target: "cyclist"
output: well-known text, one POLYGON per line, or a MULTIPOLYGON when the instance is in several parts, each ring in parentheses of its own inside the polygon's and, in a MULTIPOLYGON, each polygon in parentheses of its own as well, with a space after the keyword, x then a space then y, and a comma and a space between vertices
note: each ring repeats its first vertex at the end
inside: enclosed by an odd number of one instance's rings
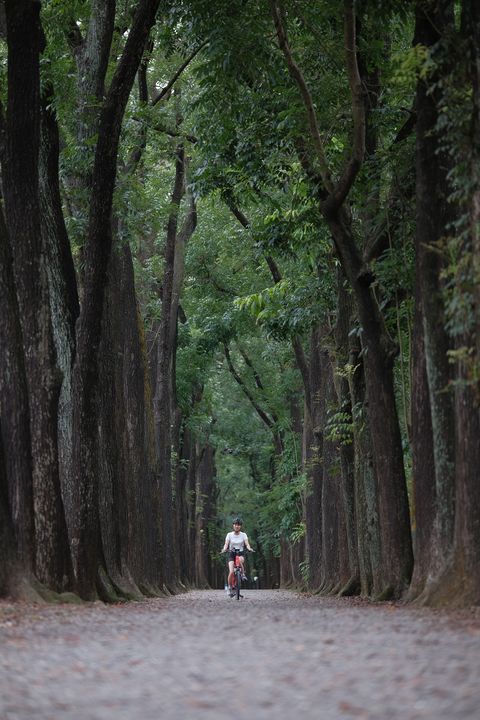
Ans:
POLYGON ((228 559, 229 572, 228 579, 228 586, 230 593, 234 576, 234 568, 235 550, 239 550, 240 561, 242 566, 242 580, 246 580, 244 565, 244 560, 245 546, 249 551, 253 552, 253 550, 250 546, 247 534, 241 531, 242 525, 242 519, 238 517, 233 520, 233 532, 229 532, 226 536, 224 546, 221 552, 229 552, 228 559))

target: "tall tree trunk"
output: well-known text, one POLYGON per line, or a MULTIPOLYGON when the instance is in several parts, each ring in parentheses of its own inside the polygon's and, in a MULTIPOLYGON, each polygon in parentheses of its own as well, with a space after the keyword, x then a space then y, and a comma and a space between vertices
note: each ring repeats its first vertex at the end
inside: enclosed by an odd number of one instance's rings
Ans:
POLYGON ((40 79, 39 64, 41 40, 39 14, 40 5, 26 0, 15 2, 8 0, 6 4, 8 54, 8 84, 7 137, 4 169, 6 221, 14 250, 13 260, 23 337, 29 397, 33 471, 33 488, 36 544, 35 572, 39 580, 53 589, 61 590, 67 581, 69 572, 69 556, 65 521, 60 489, 57 444, 57 414, 61 377, 57 368, 53 340, 45 258, 41 243, 38 163, 40 139, 40 79))
MULTIPOLYGON (((184 523, 185 507, 182 503, 184 485, 178 485, 178 481, 182 476, 177 471, 180 454, 181 436, 183 420, 181 411, 177 404, 176 379, 177 356, 178 320, 180 304, 180 296, 183 285, 185 270, 185 256, 187 243, 194 231, 197 223, 196 205, 192 194, 188 193, 189 206, 186 217, 180 230, 176 235, 170 313, 169 342, 171 350, 171 375, 170 379, 171 389, 171 409, 172 445, 176 466, 171 468, 174 479, 173 501, 174 537, 178 538, 184 523)), ((186 575, 180 568, 185 568, 184 545, 181 551, 175 554, 175 576, 179 578, 186 575)))
POLYGON ((185 488, 186 500, 187 530, 187 555, 188 579, 191 584, 195 584, 195 559, 196 525, 195 521, 196 495, 197 455, 197 448, 195 439, 189 430, 189 456, 187 468, 186 489, 185 488))
POLYGON ((42 242, 47 262, 47 271, 53 334, 56 356, 62 379, 58 410, 58 445, 60 481, 67 525, 67 529, 72 511, 72 490, 70 477, 72 458, 72 375, 75 347, 75 325, 79 312, 79 306, 75 271, 68 237, 63 216, 59 182, 59 136, 57 122, 52 108, 53 90, 48 84, 44 89, 41 108, 40 179, 40 197, 42 242))
MULTIPOLYGON (((466 35, 470 40, 470 47, 471 57, 470 61, 473 93, 473 115, 471 145, 472 150, 471 171, 473 189, 470 210, 470 224, 473 246, 473 280, 475 289, 474 294, 475 338, 475 360, 478 366, 480 362, 480 8, 478 3, 473 0, 465 0, 464 8, 466 35)), ((480 398, 480 380, 477 384, 477 393, 480 398)))
POLYGON ((361 261, 356 249, 348 219, 344 213, 329 217, 329 226, 336 244, 343 270, 352 288, 361 325, 368 413, 370 426, 375 473, 378 479, 378 505, 381 541, 381 597, 400 596, 406 589, 410 581, 413 564, 408 500, 403 461, 403 452, 393 384, 393 349, 387 337, 376 301, 371 290, 369 276, 364 274, 361 261))
POLYGON ((160 510, 148 444, 147 409, 144 402, 149 399, 145 389, 145 365, 142 355, 141 336, 135 291, 133 264, 129 246, 118 243, 110 255, 109 278, 105 299, 99 361, 100 388, 98 397, 99 403, 98 472, 100 526, 103 556, 107 575, 104 579, 104 592, 108 590, 108 579, 112 581, 117 591, 128 597, 139 597, 143 587, 149 595, 155 587, 161 587, 161 562, 157 523, 160 510), (157 542, 150 543, 150 539, 156 535, 157 542))
MULTIPOLYGON (((450 344, 445 326, 446 321, 442 291, 441 275, 444 268, 442 257, 436 246, 445 238, 452 213, 448 203, 448 174, 452 161, 441 148, 442 141, 436 130, 439 112, 437 93, 431 88, 441 77, 436 71, 433 76, 418 81, 416 100, 417 112, 416 187, 416 241, 418 294, 423 315, 424 347, 429 393, 435 474, 435 517, 433 529, 434 537, 431 546, 430 569, 424 596, 428 598, 430 580, 436 586, 436 577, 452 549, 454 522, 455 461, 453 395, 447 391, 451 377, 451 369, 447 352, 450 344)), ((431 2, 419 0, 416 13, 415 42, 432 49, 454 25, 453 2, 442 2, 433 12, 431 2)), ((414 443, 423 442, 423 438, 414 438, 414 443)))
MULTIPOLYGON (((450 604, 464 606, 478 603, 480 595, 480 493, 478 469, 480 465, 480 419, 479 400, 470 376, 470 369, 461 363, 458 374, 460 382, 456 390, 456 402, 455 406, 457 422, 456 435, 456 503, 454 550, 453 564, 443 581, 450 599, 450 604)), ((469 346, 473 345, 474 337, 469 337, 469 346)))
POLYGON ((320 327, 315 327, 311 334, 310 359, 310 375, 309 384, 311 391, 311 413, 306 414, 305 423, 305 453, 308 483, 306 503, 306 544, 309 567, 309 585, 314 590, 318 590, 322 583, 322 527, 323 463, 323 430, 325 423, 325 409, 326 381, 322 371, 324 364, 321 360, 321 353, 326 351, 321 348, 322 331, 320 327))
MULTIPOLYGON (((360 591, 360 584, 358 554, 357 523, 355 508, 355 437, 340 443, 339 450, 341 470, 341 495, 343 503, 343 511, 345 516, 350 576, 346 584, 340 589, 341 595, 352 595, 360 591)), ((349 362, 349 335, 351 328, 353 309, 353 303, 350 293, 346 290, 343 274, 339 272, 337 276, 337 321, 335 329, 335 338, 334 379, 337 396, 338 410, 352 418, 352 403, 348 378, 347 366, 349 362)))
POLYGON ((119 139, 124 112, 149 33, 154 23, 159 0, 140 0, 122 55, 113 77, 100 117, 93 174, 88 236, 85 248, 85 292, 77 327, 77 351, 73 376, 73 481, 75 489, 75 511, 72 550, 78 591, 84 599, 94 597, 98 555, 98 524, 96 466, 96 439, 97 417, 95 401, 97 386, 97 370, 104 294, 112 242, 111 214, 116 174, 119 139))
POLYGON ((175 471, 175 536, 177 540, 178 572, 178 577, 180 582, 184 583, 188 582, 188 521, 187 514, 188 510, 187 487, 187 471, 191 439, 184 416, 182 417, 180 409, 177 408, 175 425, 178 429, 175 434, 177 439, 176 452, 177 461, 175 471))
POLYGON ((355 458, 354 480, 355 484, 355 507, 361 594, 378 596, 382 589, 381 542, 379 524, 377 479, 375 473, 369 419, 366 409, 366 396, 363 357, 358 339, 351 337, 350 362, 352 370, 349 376, 350 393, 352 401, 352 406, 355 458))
MULTIPOLYGON (((2 452, 3 504, 3 514, 5 518, 5 535, 3 539, 5 552, 1 554, 0 564, 5 568, 7 561, 10 565, 13 551, 27 572, 34 572, 35 549, 31 449, 28 392, 18 307, 14 284, 12 261, 6 227, 2 209, 0 207, 0 306, 2 310, 0 314, 0 366, 2 370, 0 374, 0 443, 2 452), (14 550, 11 549, 8 527, 11 523, 15 540, 14 550)), ((8 569, 3 569, 5 580, 4 587, 8 576, 8 569)))
POLYGON ((435 469, 433 446, 432 420, 425 359, 423 320, 419 287, 417 282, 412 348, 413 363, 411 395, 412 457, 413 493, 413 521, 415 542, 414 547, 415 562, 413 575, 408 594, 409 600, 419 596, 425 587, 429 573, 432 553, 431 545, 433 539, 436 502, 435 469))
POLYGON ((158 337, 157 354, 156 391, 154 401, 156 438, 158 453, 158 479, 162 501, 163 553, 164 576, 167 587, 173 587, 175 580, 174 546, 173 527, 172 478, 171 446, 172 442, 171 430, 172 418, 172 370, 174 331, 172 324, 177 319, 172 317, 172 305, 174 278, 175 257, 179 210, 185 187, 185 157, 183 145, 178 145, 176 153, 175 177, 168 223, 164 259, 164 267, 162 289, 162 311, 158 337))
MULTIPOLYGON (((347 584, 350 578, 346 525, 345 508, 343 499, 341 469, 336 444, 330 438, 326 437, 324 428, 322 449, 323 480, 322 485, 322 578, 321 592, 325 594, 336 594, 347 584)), ((331 362, 327 349, 321 352, 321 371, 325 386, 325 410, 332 407, 336 399, 331 362)), ((324 427, 328 417, 325 412, 324 427)))
POLYGON ((3 451, 2 436, 0 432, 0 598, 8 595, 15 596, 25 570, 19 560, 18 553, 18 544, 16 540, 11 515, 9 499, 9 491, 7 477, 7 470, 3 451))
POLYGON ((195 583, 197 587, 207 587, 209 583, 210 570, 209 553, 209 539, 208 526, 213 517, 214 505, 212 501, 214 497, 215 472, 215 449, 209 444, 203 447, 198 447, 197 454, 197 468, 195 497, 196 501, 195 510, 195 583))

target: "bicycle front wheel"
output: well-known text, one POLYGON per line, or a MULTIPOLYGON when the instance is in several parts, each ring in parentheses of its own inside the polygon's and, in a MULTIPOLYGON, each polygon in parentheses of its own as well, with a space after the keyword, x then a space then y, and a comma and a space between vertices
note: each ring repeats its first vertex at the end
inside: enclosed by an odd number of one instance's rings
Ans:
POLYGON ((241 574, 242 573, 238 572, 236 574, 236 597, 238 601, 240 599, 241 581, 241 574))

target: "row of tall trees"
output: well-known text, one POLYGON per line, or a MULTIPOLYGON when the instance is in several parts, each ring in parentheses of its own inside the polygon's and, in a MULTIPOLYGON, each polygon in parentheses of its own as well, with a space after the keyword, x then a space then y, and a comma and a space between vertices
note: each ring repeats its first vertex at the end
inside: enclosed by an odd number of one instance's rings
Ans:
POLYGON ((474 0, 264 2, 147 1, 123 3, 75 0, 66 3, 5 0, 2 117, 1 316, 0 321, 0 518, 2 522, 0 576, 2 593, 19 586, 75 591, 84 598, 130 596, 222 582, 222 566, 216 557, 229 518, 241 512, 257 549, 255 569, 266 585, 293 584, 319 592, 466 604, 479 600, 480 514, 478 484, 478 289, 480 20, 474 0))
POLYGON ((1 218, 1 447, 0 461, 2 530, 0 591, 27 594, 73 591, 83 598, 135 597, 172 590, 186 583, 207 583, 211 572, 207 546, 194 539, 214 512, 214 452, 206 439, 202 445, 179 421, 176 440, 189 460, 188 473, 172 469, 170 426, 176 407, 172 388, 174 346, 182 268, 180 247, 195 230, 195 208, 192 202, 181 226, 177 220, 185 191, 185 158, 179 145, 167 220, 158 220, 156 228, 142 227, 146 242, 166 233, 165 266, 155 289, 162 297, 162 316, 147 338, 136 292, 132 254, 124 233, 126 205, 122 206, 121 189, 134 181, 142 183, 138 167, 145 146, 141 121, 127 142, 121 135, 129 101, 140 115, 143 105, 160 101, 145 95, 146 75, 159 1, 143 1, 116 8, 116 2, 43 3, 27 1, 3 3, 7 86, 2 111, 2 172, 3 208, 1 218), (129 100, 138 77, 137 100, 129 100))
MULTIPOLYGON (((237 309, 250 310, 267 332, 289 342, 304 389, 303 470, 308 477, 306 488, 299 491, 301 521, 306 524, 303 542, 279 542, 284 581, 298 582, 299 559, 311 589, 348 594, 358 592, 380 598, 403 596, 431 603, 478 601, 478 484, 475 480, 478 414, 476 328, 476 240, 478 220, 474 206, 477 189, 477 18, 472 3, 318 3, 306 5, 270 2, 269 9, 236 6, 228 13, 212 12, 217 29, 209 60, 200 70, 209 130, 197 119, 203 149, 211 161, 198 170, 198 187, 217 194, 245 230, 245 241, 255 244, 258 262, 271 272, 271 285, 237 300, 237 309), (289 305, 297 280, 283 275, 282 265, 310 268, 314 299, 306 295, 289 305), (215 90, 222 92, 223 104, 219 107, 215 90)), ((238 359, 250 381, 249 390, 226 352, 226 365, 265 425, 273 429, 273 456, 282 432, 279 417, 269 418, 258 401, 264 390, 240 347, 238 359)), ((291 485, 293 472, 284 470, 283 481, 291 485)))

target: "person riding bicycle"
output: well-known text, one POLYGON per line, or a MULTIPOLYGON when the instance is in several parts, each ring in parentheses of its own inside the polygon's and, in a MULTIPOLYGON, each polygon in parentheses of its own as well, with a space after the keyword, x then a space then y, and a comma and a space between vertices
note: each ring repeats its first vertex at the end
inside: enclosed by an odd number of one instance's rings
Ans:
POLYGON ((229 568, 228 583, 229 592, 233 584, 234 574, 234 567, 235 555, 239 554, 242 570, 242 580, 246 580, 244 565, 245 546, 249 551, 253 552, 253 550, 250 546, 247 534, 241 531, 242 525, 242 519, 238 517, 233 520, 233 532, 229 532, 226 536, 224 546, 221 552, 226 552, 228 549, 228 564, 229 568))

